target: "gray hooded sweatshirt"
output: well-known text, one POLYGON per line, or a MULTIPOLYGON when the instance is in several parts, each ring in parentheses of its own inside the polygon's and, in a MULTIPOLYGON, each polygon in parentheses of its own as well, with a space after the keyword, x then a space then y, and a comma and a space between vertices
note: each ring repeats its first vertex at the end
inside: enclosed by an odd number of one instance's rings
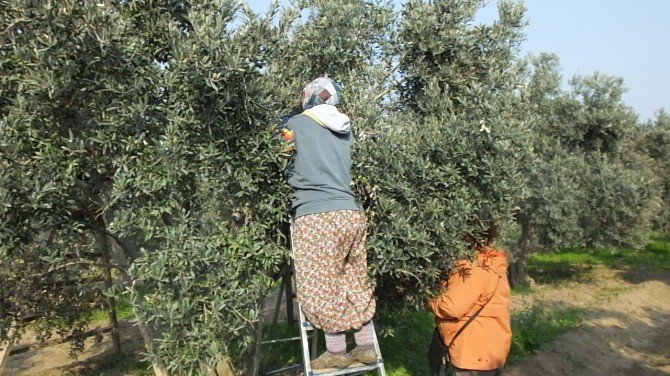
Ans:
POLYGON ((350 170, 352 164, 350 153, 353 137, 350 131, 350 121, 349 117, 339 112, 335 106, 324 104, 313 107, 293 117, 288 121, 287 126, 293 133, 295 148, 292 163, 287 172, 289 185, 293 188, 292 207, 295 218, 306 215, 342 210, 362 210, 356 201, 355 196, 350 186, 351 181, 350 170))

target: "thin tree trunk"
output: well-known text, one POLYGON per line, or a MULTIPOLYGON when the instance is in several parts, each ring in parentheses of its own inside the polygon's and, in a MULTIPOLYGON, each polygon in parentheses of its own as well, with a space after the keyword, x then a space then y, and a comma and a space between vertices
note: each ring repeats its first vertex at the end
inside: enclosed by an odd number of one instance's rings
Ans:
MULTIPOLYGON (((153 331, 149 325, 136 315, 137 319, 137 325, 139 329, 144 342, 146 348, 149 353, 152 353, 153 348, 154 344, 154 335, 153 331)), ((156 357, 152 365, 156 376, 169 376, 166 368, 158 357, 156 357)), ((121 277, 123 281, 125 288, 132 288, 132 281, 130 277, 125 273, 121 273, 121 277)))
MULTIPOLYGON (((118 321, 116 311, 115 297, 111 296, 106 296, 109 320, 112 327, 111 334, 116 354, 121 354, 122 350, 120 338, 118 321)), ((107 235, 98 232, 97 236, 101 251, 102 257, 103 264, 110 264, 110 243, 107 235)), ((104 267, 103 274, 106 288, 109 289, 113 287, 113 279, 110 267, 104 267)), ((100 225, 104 227, 104 223, 101 219, 100 225)))
POLYGON ((530 224, 530 219, 524 216, 519 219, 522 232, 518 244, 518 252, 516 253, 514 262, 509 265, 509 280, 512 287, 528 287, 533 282, 527 272, 527 260, 533 248, 534 238, 532 227, 530 224))
MULTIPOLYGON (((89 212, 93 218, 92 223, 93 227, 104 240, 101 244, 108 244, 104 247, 106 250, 108 259, 111 252, 114 251, 114 257, 119 265, 128 265, 127 259, 123 253, 115 251, 114 247, 108 242, 108 237, 111 236, 107 228, 104 217, 98 217, 98 213, 91 211, 87 206, 83 209, 89 212)), ((144 342, 146 349, 151 354, 154 346, 154 337, 152 329, 141 319, 137 315, 137 324, 144 342)), ((77 185, 81 188, 84 195, 96 206, 100 207, 100 202, 91 185, 82 181, 76 181, 77 185)), ((169 376, 166 368, 163 364, 160 359, 156 357, 152 365, 156 376, 169 376)), ((120 274, 123 284, 126 289, 132 289, 133 281, 128 274, 122 271, 120 274)), ((116 242, 125 251, 127 251, 123 244, 116 242)))
POLYGON ((13 321, 8 330, 7 335, 7 340, 0 343, 0 375, 3 375, 3 369, 7 362, 13 346, 15 339, 13 338, 15 333, 17 323, 13 321))
MULTIPOLYGON (((137 321, 140 332, 144 341, 146 349, 150 352, 153 348, 154 339, 153 332, 149 326, 141 320, 139 318, 137 321)), ((154 372, 156 376, 168 376, 167 370, 161 361, 157 358, 152 364, 154 372)))
MULTIPOLYGON (((137 325, 139 329, 145 345, 145 349, 151 354, 154 346, 154 333, 150 326, 136 315, 137 319, 137 325)), ((156 376, 168 376, 168 371, 160 359, 156 357, 152 365, 156 376)), ((133 285, 132 279, 125 273, 120 273, 122 281, 126 289, 131 289, 133 285)), ((114 256, 123 265, 129 265, 122 252, 116 252, 114 256)))
MULTIPOLYGON (((137 319, 137 325, 144 342, 146 348, 149 353, 151 353, 154 345, 154 333, 150 326, 148 325, 136 315, 137 319)), ((156 376, 168 376, 167 370, 159 358, 156 358, 152 365, 156 376)), ((128 289, 132 288, 133 282, 131 278, 125 273, 120 273, 123 284, 128 289)), ((121 252, 117 252, 115 255, 115 259, 119 259, 121 265, 128 265, 127 261, 121 252)), ((106 234, 104 238, 107 238, 106 234)))

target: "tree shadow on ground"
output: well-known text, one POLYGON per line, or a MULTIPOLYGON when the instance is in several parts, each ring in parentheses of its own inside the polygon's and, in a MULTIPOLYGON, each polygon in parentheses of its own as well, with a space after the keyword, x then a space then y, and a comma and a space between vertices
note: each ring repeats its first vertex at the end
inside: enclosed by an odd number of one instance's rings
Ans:
POLYGON ((591 282, 593 279, 590 273, 593 269, 593 265, 581 264, 575 264, 569 261, 539 260, 534 260, 528 267, 528 274, 536 283, 545 284, 559 284, 566 281, 572 281, 586 283, 591 282))
POLYGON ((136 376, 143 375, 153 375, 153 371, 149 371, 150 363, 142 360, 142 351, 144 351, 144 343, 138 328, 127 322, 123 322, 120 327, 122 354, 115 353, 110 337, 103 341, 99 341, 89 347, 90 350, 99 349, 103 351, 98 354, 87 358, 81 361, 75 362, 62 368, 63 372, 63 376, 93 376, 131 374, 136 376))
POLYGON ((536 255, 529 260, 527 267, 529 276, 539 283, 550 284, 559 284, 567 281, 582 282, 590 282, 593 278, 592 272, 597 267, 603 266, 618 271, 620 276, 627 282, 634 284, 657 280, 667 283, 670 275, 670 235, 665 234, 652 237, 649 243, 643 249, 607 248, 566 248, 551 252, 536 255))
POLYGON ((619 273, 620 277, 625 281, 632 284, 639 284, 651 281, 659 281, 664 283, 670 285, 670 271, 658 270, 647 268, 642 269, 638 268, 629 268, 624 270, 620 270, 619 273))
POLYGON ((148 376, 154 374, 150 369, 150 363, 141 360, 141 355, 140 351, 125 351, 121 354, 116 354, 111 351, 108 351, 86 359, 85 361, 75 362, 61 369, 63 376, 81 376, 124 375, 129 373, 135 376, 144 375, 148 376))
POLYGON ((121 343, 123 354, 119 355, 115 354, 109 332, 101 336, 89 337, 85 342, 85 348, 83 353, 75 353, 75 357, 70 356, 69 351, 71 345, 66 342, 43 347, 32 348, 27 351, 10 356, 6 369, 7 374, 13 375, 32 374, 60 374, 68 376, 73 375, 93 376, 108 375, 120 375, 126 370, 138 370, 135 374, 140 375, 139 371, 148 367, 148 364, 140 361, 139 351, 143 349, 143 343, 138 329, 125 319, 120 324, 121 343))

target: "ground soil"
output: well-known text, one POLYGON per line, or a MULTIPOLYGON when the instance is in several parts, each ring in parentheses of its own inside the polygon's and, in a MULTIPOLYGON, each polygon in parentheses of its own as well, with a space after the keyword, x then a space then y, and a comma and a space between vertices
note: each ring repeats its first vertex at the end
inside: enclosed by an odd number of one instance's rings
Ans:
MULTIPOLYGON (((72 347, 68 342, 36 348, 10 356, 2 376, 46 376, 95 375, 120 376, 100 371, 98 365, 102 360, 107 361, 121 360, 125 357, 136 357, 143 348, 143 343, 137 329, 130 322, 122 321, 119 328, 124 354, 115 355, 110 333, 106 333, 96 336, 92 336, 86 339, 84 351, 77 353, 76 359, 70 355, 72 347)), ((29 330, 14 346, 14 351, 30 345, 36 346, 38 342, 33 333, 29 330)), ((92 325, 90 329, 108 327, 106 322, 98 325, 92 325)))
MULTIPOLYGON (((569 278, 552 283, 535 285, 530 293, 514 296, 515 309, 521 309, 538 304, 558 308, 581 308, 584 313, 584 322, 578 327, 563 334, 549 347, 539 351, 534 355, 507 367, 505 376, 600 375, 606 376, 670 375, 670 273, 645 270, 612 270, 601 266, 579 271, 569 278)), ((61 344, 33 350, 11 356, 2 375, 23 376, 99 375, 120 376, 99 370, 96 366, 102 359, 113 358, 111 340, 108 333, 101 337, 88 339, 85 350, 74 361, 68 354, 69 344, 61 344)), ((136 330, 128 323, 123 323, 121 330, 124 350, 131 357, 141 350, 142 344, 136 330)), ((16 347, 20 347, 35 340, 28 335, 16 347)), ((270 318, 275 309, 269 307, 270 318)))
POLYGON ((562 308, 578 307, 584 310, 584 322, 578 327, 563 334, 546 349, 538 351, 534 355, 508 367, 505 371, 505 376, 550 376, 554 375, 631 376, 643 376, 670 375, 670 274, 652 271, 632 271, 612 270, 601 267, 585 273, 583 278, 554 285, 536 285, 531 295, 517 297, 515 301, 517 308, 536 303, 562 308))

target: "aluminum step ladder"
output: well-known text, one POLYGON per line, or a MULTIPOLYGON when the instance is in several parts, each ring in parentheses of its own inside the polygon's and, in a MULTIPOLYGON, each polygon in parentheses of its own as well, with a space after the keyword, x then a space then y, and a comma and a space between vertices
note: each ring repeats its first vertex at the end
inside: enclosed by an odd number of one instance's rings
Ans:
POLYGON ((318 332, 306 319, 299 303, 298 302, 300 333, 303 354, 304 376, 325 376, 348 375, 359 375, 371 371, 377 370, 379 376, 386 376, 384 362, 378 342, 376 332, 373 327, 374 348, 377 356, 377 362, 372 364, 365 364, 356 362, 345 368, 333 368, 317 370, 312 370, 311 365, 311 360, 316 358, 316 352, 317 336, 318 332), (310 348, 309 340, 311 336, 312 347, 310 348))
MULTIPOLYGON (((322 370, 311 370, 311 360, 317 357, 318 334, 319 330, 314 328, 307 320, 302 310, 301 304, 297 303, 299 315, 299 336, 262 341, 263 324, 259 325, 256 334, 256 347, 252 374, 256 376, 260 373, 259 364, 261 348, 264 345, 269 345, 286 342, 296 341, 300 341, 303 358, 302 363, 284 366, 278 369, 270 370, 263 372, 263 376, 269 376, 279 374, 296 369, 303 368, 305 376, 312 376, 359 375, 369 371, 377 370, 379 376, 386 376, 383 359, 380 350, 376 334, 376 332, 373 333, 374 346, 378 361, 372 364, 353 363, 350 367, 338 369, 334 368, 322 370)), ((287 305, 292 303, 295 296, 290 286, 293 280, 292 261, 289 261, 282 273, 284 275, 277 299, 273 324, 276 324, 278 312, 282 298, 282 292, 286 290, 287 297, 286 301, 287 305)), ((292 308, 287 314, 292 313, 292 308)))
MULTIPOLYGON (((295 324, 295 320, 293 306, 293 302, 296 296, 293 288, 293 274, 292 261, 290 258, 282 269, 280 273, 281 282, 279 287, 274 310, 274 316, 272 321, 272 325, 277 324, 280 309, 282 302, 282 297, 285 292, 286 295, 286 312, 287 324, 291 327, 295 324)), ((301 337, 300 335, 284 338, 263 340, 263 328, 264 324, 260 322, 256 330, 256 335, 252 374, 254 376, 260 376, 260 356, 262 345, 269 345, 287 342, 300 341, 301 337)), ((289 371, 303 368, 303 364, 299 363, 284 366, 280 368, 266 371, 261 374, 264 376, 269 376, 278 374, 282 374, 289 371)), ((316 349, 317 336, 313 336, 314 349, 316 349)), ((263 300, 261 306, 263 312, 267 301, 263 300)))

